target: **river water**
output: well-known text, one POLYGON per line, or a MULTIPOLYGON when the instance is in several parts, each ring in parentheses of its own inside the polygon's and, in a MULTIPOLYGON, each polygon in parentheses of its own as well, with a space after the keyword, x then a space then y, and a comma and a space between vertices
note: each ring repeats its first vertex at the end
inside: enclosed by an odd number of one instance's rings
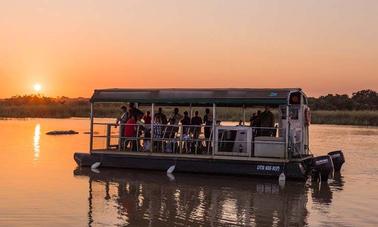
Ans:
POLYGON ((73 153, 79 151, 87 151, 89 138, 87 134, 89 122, 85 119, 32 119, 22 120, 0 120, 1 156, 0 173, 0 226, 183 226, 228 226, 232 225, 267 226, 378 226, 378 128, 320 125, 311 125, 311 149, 314 154, 324 154, 331 150, 343 149, 346 159, 342 172, 326 184, 311 184, 311 182, 287 182, 282 188, 275 179, 267 180, 248 177, 198 175, 188 174, 175 174, 170 179, 164 172, 158 172, 131 170, 112 170, 100 169, 100 173, 94 173, 87 169, 78 169, 73 159, 73 153), (70 130, 79 131, 79 135, 49 136, 45 132, 52 130, 70 130))

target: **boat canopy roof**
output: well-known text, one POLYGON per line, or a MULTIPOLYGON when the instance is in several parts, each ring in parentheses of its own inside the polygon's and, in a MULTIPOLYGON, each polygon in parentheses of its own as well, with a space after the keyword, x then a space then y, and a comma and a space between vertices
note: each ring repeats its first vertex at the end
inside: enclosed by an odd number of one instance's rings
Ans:
POLYGON ((268 88, 262 89, 238 88, 196 89, 183 88, 181 89, 118 89, 105 89, 95 90, 93 95, 90 100, 92 103, 129 102, 133 102, 141 104, 150 104, 178 106, 188 105, 197 106, 210 106, 215 103, 218 106, 246 106, 269 105, 273 106, 284 105, 288 103, 290 93, 300 92, 305 98, 304 94, 300 88, 268 88))

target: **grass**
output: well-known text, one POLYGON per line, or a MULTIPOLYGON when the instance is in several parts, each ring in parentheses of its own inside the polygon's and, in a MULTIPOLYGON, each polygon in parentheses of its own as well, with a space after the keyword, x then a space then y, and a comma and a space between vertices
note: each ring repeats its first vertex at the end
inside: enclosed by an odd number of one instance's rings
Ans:
MULTIPOLYGON (((82 105, 64 104, 44 104, 40 105, 0 105, 0 119, 13 118, 58 118, 81 117, 88 117, 90 112, 90 106, 87 104, 82 105)), ((378 126, 378 111, 312 111, 312 124, 325 124, 348 125, 378 126)), ((239 121, 243 118, 242 109, 240 108, 217 108, 217 118, 221 120, 239 121)), ((101 104, 95 107, 95 117, 107 117, 116 118, 119 114, 119 104, 101 104)), ((246 109, 246 120, 248 121, 251 115, 259 109, 246 109)), ((173 107, 164 107, 164 112, 168 115, 172 111, 173 107)), ((193 111, 198 110, 200 111, 200 116, 203 116, 204 112, 204 108, 193 108, 193 111)), ((189 111, 189 107, 180 107, 181 114, 185 110, 189 111)), ((145 112, 149 108, 141 107, 145 112)), ((273 111, 277 117, 277 113, 273 110, 273 111)))
POLYGON ((315 124, 326 124, 347 125, 355 125, 374 126, 378 126, 378 111, 313 111, 312 114, 312 123, 315 124))

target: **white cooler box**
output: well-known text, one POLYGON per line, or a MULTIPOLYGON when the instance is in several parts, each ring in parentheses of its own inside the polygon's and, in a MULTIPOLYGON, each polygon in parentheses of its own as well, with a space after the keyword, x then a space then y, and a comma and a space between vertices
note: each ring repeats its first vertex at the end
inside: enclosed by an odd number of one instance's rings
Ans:
POLYGON ((282 137, 255 137, 254 146, 254 156, 259 157, 265 157, 280 158, 284 158, 285 148, 284 138, 282 137))

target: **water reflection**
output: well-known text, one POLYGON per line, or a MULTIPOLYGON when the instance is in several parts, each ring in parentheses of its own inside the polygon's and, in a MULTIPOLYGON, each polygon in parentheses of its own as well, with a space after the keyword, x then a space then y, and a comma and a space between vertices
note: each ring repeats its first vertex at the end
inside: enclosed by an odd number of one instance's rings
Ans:
POLYGON ((40 150, 40 130, 41 128, 39 123, 38 122, 35 126, 34 131, 33 143, 34 159, 36 162, 39 158, 40 150))
POLYGON ((105 224, 110 225, 127 225, 144 226, 151 225, 155 226, 166 225, 186 225, 224 226, 234 224, 239 225, 276 226, 305 226, 308 214, 306 206, 308 199, 308 188, 304 182, 287 182, 284 188, 280 187, 277 180, 267 180, 242 177, 216 176, 211 176, 211 182, 208 175, 175 174, 175 182, 171 180, 161 172, 148 172, 132 170, 114 170, 104 169, 98 174, 92 172, 88 169, 76 169, 74 173, 77 176, 85 176, 89 178, 88 217, 88 226, 105 224))
POLYGON ((315 183, 314 181, 312 184, 312 196, 313 202, 325 205, 330 205, 332 201, 333 197, 333 193, 337 191, 341 191, 343 190, 344 182, 342 175, 339 173, 334 173, 333 179, 328 183, 328 182, 324 183, 320 182, 315 183))

